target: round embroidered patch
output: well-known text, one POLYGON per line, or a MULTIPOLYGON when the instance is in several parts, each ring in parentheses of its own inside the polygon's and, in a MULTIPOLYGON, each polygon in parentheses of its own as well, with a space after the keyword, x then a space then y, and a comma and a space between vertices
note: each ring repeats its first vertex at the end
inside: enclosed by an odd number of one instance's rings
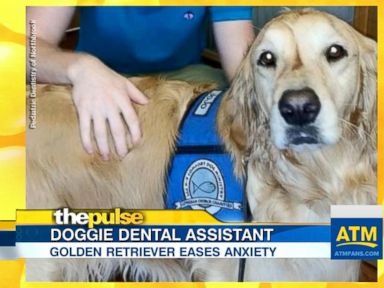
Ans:
POLYGON ((225 190, 223 176, 217 165, 213 162, 205 159, 201 159, 194 162, 190 165, 184 176, 183 183, 183 191, 186 199, 185 202, 195 210, 205 210, 212 214, 219 212, 223 208, 222 204, 225 198, 225 190))

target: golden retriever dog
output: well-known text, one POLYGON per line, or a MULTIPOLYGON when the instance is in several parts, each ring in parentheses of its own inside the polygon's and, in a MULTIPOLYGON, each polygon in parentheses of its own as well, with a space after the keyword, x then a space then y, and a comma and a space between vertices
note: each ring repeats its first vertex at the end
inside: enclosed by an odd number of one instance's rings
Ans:
MULTIPOLYGON (((322 223, 330 221, 330 206, 340 204, 376 204, 376 43, 360 34, 346 23, 328 14, 312 10, 298 10, 284 13, 268 23, 259 34, 242 63, 236 76, 221 102, 217 119, 217 128, 227 150, 234 157, 236 174, 240 177, 247 175, 246 191, 253 221, 300 223, 322 223)), ((168 164, 173 153, 180 123, 187 108, 196 96, 210 87, 147 77, 132 80, 151 99, 148 105, 137 108, 143 131, 143 140, 122 160, 102 161, 99 156, 86 154, 81 145, 77 118, 69 87, 39 86, 37 102, 38 129, 27 131, 27 208, 99 208, 160 209, 164 207, 163 197, 168 164)), ((238 259, 148 260, 124 259, 43 259, 27 261, 27 281, 111 281, 119 279, 129 281, 237 281, 238 259)), ((332 261, 328 259, 246 259, 244 281, 358 281, 359 261, 332 261)))

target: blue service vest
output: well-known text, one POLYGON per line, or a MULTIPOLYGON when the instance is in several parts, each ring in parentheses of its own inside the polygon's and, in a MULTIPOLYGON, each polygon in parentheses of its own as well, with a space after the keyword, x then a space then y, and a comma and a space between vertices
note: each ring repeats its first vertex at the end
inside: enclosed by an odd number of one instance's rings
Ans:
POLYGON ((245 218, 245 209, 246 205, 244 185, 234 175, 234 164, 229 154, 225 152, 222 142, 216 130, 216 116, 224 92, 216 90, 201 94, 187 112, 181 124, 180 135, 175 154, 171 162, 168 177, 166 199, 167 209, 186 209, 205 210, 219 220, 226 222, 243 222, 245 218))

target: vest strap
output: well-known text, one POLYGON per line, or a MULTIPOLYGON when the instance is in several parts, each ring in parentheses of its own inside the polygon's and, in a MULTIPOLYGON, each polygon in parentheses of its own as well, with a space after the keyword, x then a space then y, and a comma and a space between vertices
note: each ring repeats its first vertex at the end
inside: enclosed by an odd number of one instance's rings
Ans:
POLYGON ((167 209, 182 209, 205 210, 219 220, 226 222, 243 222, 246 217, 246 202, 243 183, 234 175, 234 164, 229 154, 225 152, 222 141, 217 132, 217 114, 224 91, 214 90, 199 96, 190 107, 181 124, 179 138, 176 147, 176 152, 170 163, 165 200, 167 209))

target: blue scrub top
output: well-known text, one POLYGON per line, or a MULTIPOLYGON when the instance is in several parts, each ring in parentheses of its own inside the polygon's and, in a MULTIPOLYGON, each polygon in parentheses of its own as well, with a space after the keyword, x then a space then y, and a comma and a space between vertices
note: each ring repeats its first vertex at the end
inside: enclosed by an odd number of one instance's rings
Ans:
POLYGON ((206 21, 209 17, 212 22, 238 20, 247 20, 252 18, 252 8, 243 6, 237 7, 196 7, 177 6, 173 7, 81 7, 80 12, 80 36, 77 50, 89 53, 97 57, 113 69, 121 73, 146 73, 172 70, 200 62, 202 50, 206 47, 206 21))

